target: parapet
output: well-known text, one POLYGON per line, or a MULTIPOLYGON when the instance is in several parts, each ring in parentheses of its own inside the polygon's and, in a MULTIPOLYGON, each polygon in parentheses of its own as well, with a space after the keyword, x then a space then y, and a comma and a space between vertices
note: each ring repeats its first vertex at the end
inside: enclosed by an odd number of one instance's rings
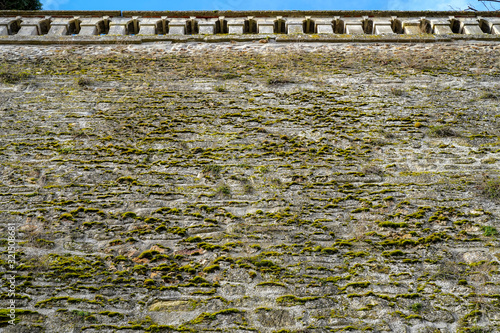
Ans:
MULTIPOLYGON (((40 41, 40 36, 44 36, 46 42, 61 42, 61 38, 72 37, 72 41, 83 40, 93 36, 116 37, 131 36, 178 40, 183 41, 182 35, 201 40, 212 35, 223 38, 243 38, 251 36, 255 38, 273 37, 281 41, 302 39, 300 40, 336 40, 351 39, 370 40, 370 37, 381 37, 399 40, 410 40, 414 37, 432 39, 438 37, 452 39, 500 39, 500 14, 496 12, 410 12, 388 11, 197 11, 169 11, 163 12, 129 11, 88 12, 80 11, 0 11, 0 43, 40 41)), ((103 39, 94 39, 95 43, 103 39)))

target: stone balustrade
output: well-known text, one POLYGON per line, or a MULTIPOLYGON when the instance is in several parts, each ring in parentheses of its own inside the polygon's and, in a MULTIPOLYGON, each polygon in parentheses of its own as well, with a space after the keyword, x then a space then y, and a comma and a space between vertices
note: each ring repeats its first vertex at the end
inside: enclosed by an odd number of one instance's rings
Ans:
MULTIPOLYGON (((300 15, 301 12, 283 12, 287 15, 251 16, 218 16, 210 17, 193 15, 188 17, 179 15, 151 17, 133 16, 111 16, 91 17, 83 15, 65 16, 20 15, 16 16, 5 15, 7 12, 0 12, 0 36, 18 35, 23 36, 51 35, 56 36, 71 35, 75 36, 110 35, 116 36, 131 35, 197 35, 230 34, 238 35, 247 34, 312 34, 377 35, 400 34, 410 35, 423 34, 448 35, 454 34, 475 35, 491 34, 500 35, 500 17, 467 16, 446 16, 446 12, 440 17, 415 17, 415 15, 401 16, 387 15, 383 12, 377 12, 378 16, 350 16, 300 15)), ((36 15, 44 12, 31 12, 36 15)))

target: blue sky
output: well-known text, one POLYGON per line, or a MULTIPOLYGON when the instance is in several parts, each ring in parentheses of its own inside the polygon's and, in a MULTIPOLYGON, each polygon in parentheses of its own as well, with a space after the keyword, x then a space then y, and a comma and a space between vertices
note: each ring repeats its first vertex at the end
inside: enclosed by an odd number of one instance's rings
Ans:
POLYGON ((41 0, 44 10, 160 10, 273 10, 292 10, 372 10, 376 9, 381 10, 441 10, 466 9, 469 3, 479 8, 483 6, 476 0, 379 0, 301 0, 215 0, 211 1, 195 0, 181 0, 179 1, 169 0, 68 0, 41 0))

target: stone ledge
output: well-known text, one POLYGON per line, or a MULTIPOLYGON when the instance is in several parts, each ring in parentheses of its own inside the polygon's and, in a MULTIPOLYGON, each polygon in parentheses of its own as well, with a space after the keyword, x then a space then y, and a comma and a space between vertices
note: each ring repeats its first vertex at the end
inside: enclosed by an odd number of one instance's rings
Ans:
POLYGON ((49 10, 35 11, 13 10, 0 10, 0 16, 15 16, 19 15, 28 16, 72 16, 76 15, 83 16, 112 16, 116 17, 123 16, 162 17, 160 16, 179 17, 212 17, 227 16, 236 17, 259 16, 301 16, 305 15, 318 16, 333 16, 356 17, 366 16, 373 17, 386 17, 390 16, 419 17, 425 16, 432 17, 436 16, 441 17, 455 16, 462 17, 475 17, 479 16, 488 17, 494 17, 500 15, 496 11, 479 11, 475 12, 463 11, 395 11, 361 10, 346 11, 339 10, 312 10, 306 11, 292 10, 274 11, 276 10, 262 11, 257 10, 245 11, 218 10, 206 11, 109 11, 65 11, 49 10))
POLYGON ((112 44, 138 44, 156 42, 170 42, 175 43, 198 42, 214 43, 259 41, 284 43, 297 42, 304 42, 339 43, 350 42, 377 43, 381 42, 394 43, 426 43, 460 41, 483 41, 500 42, 500 35, 433 35, 429 34, 411 35, 317 35, 302 34, 290 35, 271 34, 269 35, 250 34, 248 35, 195 35, 173 36, 169 35, 133 36, 72 36, 62 37, 40 36, 0 36, 0 45, 24 44, 25 45, 49 45, 53 44, 64 45, 112 44))

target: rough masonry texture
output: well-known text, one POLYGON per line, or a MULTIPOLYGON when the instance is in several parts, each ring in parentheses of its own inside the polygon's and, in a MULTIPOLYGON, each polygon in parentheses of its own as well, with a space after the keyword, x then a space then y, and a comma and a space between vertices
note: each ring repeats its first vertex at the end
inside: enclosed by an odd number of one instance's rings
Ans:
POLYGON ((313 332, 500 332, 500 273, 499 269, 500 159, 500 43, 496 13, 439 13, 331 12, 179 13, 120 13, 0 12, 0 131, 0 194, 1 272, 8 272, 8 222, 15 225, 17 242, 16 325, 8 324, 9 281, 3 276, 0 303, 0 332, 313 332))
POLYGON ((225 11, 180 12, 114 11, 94 12, 50 11, 0 11, 0 44, 11 43, 90 43, 114 43, 118 36, 138 36, 121 42, 136 43, 152 41, 181 41, 204 40, 213 42, 227 40, 227 34, 231 38, 252 39, 252 35, 275 35, 272 40, 281 41, 294 41, 298 37, 292 38, 282 35, 305 35, 298 40, 315 41, 321 40, 338 41, 349 39, 374 41, 374 38, 362 38, 366 35, 392 37, 399 35, 398 41, 416 39, 428 41, 458 39, 473 35, 473 39, 499 40, 500 36, 500 14, 496 12, 424 12, 332 11, 247 11, 243 12, 225 11), (213 34, 222 36, 213 38, 213 34), (94 36, 106 36, 100 39, 94 36), (191 36, 186 39, 179 36, 191 36))

